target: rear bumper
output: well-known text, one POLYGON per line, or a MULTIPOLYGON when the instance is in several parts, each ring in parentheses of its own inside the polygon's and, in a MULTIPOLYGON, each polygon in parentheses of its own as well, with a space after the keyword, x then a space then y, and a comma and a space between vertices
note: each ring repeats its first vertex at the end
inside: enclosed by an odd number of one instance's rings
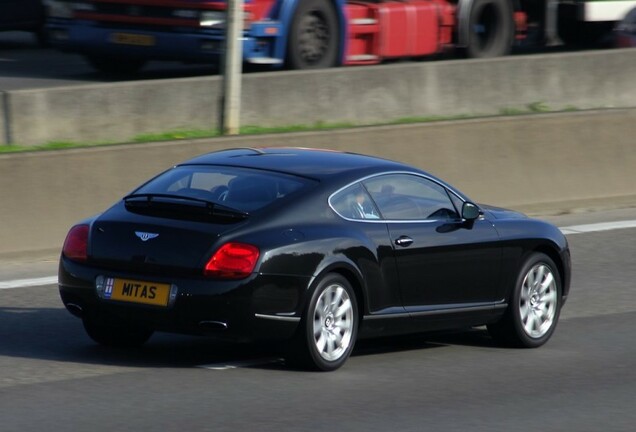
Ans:
POLYGON ((268 340, 282 340, 291 338, 299 324, 309 279, 305 277, 256 274, 242 281, 217 281, 200 278, 172 278, 163 276, 131 274, 93 268, 62 259, 59 270, 59 289, 63 303, 70 312, 79 317, 115 325, 128 324, 141 326, 158 331, 211 336, 221 339, 237 341, 268 340), (99 275, 174 284, 177 288, 177 297, 173 304, 167 307, 161 307, 99 299, 95 287, 95 280, 99 275))
MULTIPOLYGON (((166 30, 140 29, 126 26, 104 27, 89 21, 50 19, 47 23, 46 29, 52 46, 63 51, 79 53, 85 55, 127 57, 133 57, 137 59, 174 61, 217 64, 224 50, 224 29, 198 29, 187 28, 166 30), (146 39, 145 44, 127 43, 115 43, 113 34, 141 35, 146 39)), ((247 61, 272 57, 276 38, 280 31, 267 35, 261 23, 254 23, 252 27, 243 34, 243 59, 247 61)), ((279 28, 277 23, 269 23, 266 28, 279 28)))

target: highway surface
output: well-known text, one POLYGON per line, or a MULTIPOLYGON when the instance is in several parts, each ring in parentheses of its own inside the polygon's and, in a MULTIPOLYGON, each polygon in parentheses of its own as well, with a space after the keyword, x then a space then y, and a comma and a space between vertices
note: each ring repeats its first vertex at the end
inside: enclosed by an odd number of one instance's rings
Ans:
MULTIPOLYGON (((44 48, 38 45, 34 35, 26 32, 0 32, 0 91, 88 84, 99 82, 109 82, 127 80, 141 80, 198 76, 213 75, 219 74, 214 65, 188 64, 183 64, 175 62, 151 62, 138 73, 134 75, 116 78, 97 73, 79 55, 60 52, 50 48, 44 48)), ((561 46, 554 46, 546 48, 526 47, 515 49, 514 54, 551 53, 558 53, 567 50, 561 46)), ((259 67, 249 66, 244 66, 245 72, 258 71, 259 67)), ((423 61, 431 61, 434 59, 430 58, 423 61)))
POLYGON ((118 79, 102 75, 94 71, 80 55, 59 52, 53 49, 39 46, 34 35, 26 32, 0 32, 0 91, 88 84, 99 82, 110 82, 120 80, 133 80, 171 78, 217 74, 215 67, 208 65, 188 65, 172 62, 152 62, 137 75, 118 79))
POLYGON ((358 344, 353 356, 342 369, 328 374, 288 370, 267 346, 231 346, 202 339, 171 335, 156 335, 139 351, 114 350, 96 346, 84 335, 80 322, 63 309, 55 285, 45 278, 56 275, 54 257, 5 257, 0 263, 0 430, 4 432, 55 431, 309 431, 328 430, 351 431, 635 431, 636 419, 636 208, 550 218, 567 231, 572 250, 574 275, 571 294, 553 339, 542 348, 532 350, 506 349, 494 345, 482 329, 456 334, 429 335, 377 340, 358 344))

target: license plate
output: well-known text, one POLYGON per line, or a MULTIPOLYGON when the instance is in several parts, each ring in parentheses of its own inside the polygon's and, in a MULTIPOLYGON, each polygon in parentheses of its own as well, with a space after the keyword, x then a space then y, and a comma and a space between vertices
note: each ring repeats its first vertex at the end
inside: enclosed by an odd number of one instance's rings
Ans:
POLYGON ((119 44, 141 46, 151 46, 155 45, 155 37, 151 35, 136 34, 130 33, 112 33, 110 36, 110 40, 112 43, 119 44))
POLYGON ((151 282, 113 278, 107 278, 104 294, 104 298, 112 300, 151 305, 167 307, 169 298, 171 286, 170 284, 163 284, 151 282))

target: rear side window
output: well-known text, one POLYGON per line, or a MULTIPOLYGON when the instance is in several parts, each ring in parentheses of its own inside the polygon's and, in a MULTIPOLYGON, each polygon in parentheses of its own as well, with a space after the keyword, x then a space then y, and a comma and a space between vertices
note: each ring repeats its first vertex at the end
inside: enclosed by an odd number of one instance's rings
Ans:
POLYGON ((235 209, 248 212, 262 208, 301 189, 308 184, 309 180, 287 175, 265 171, 239 168, 202 165, 186 165, 176 167, 160 175, 132 193, 137 194, 163 194, 177 197, 181 196, 200 199, 223 205, 235 209))
POLYGON ((334 210, 340 215, 345 218, 358 220, 367 219, 380 219, 379 212, 368 193, 361 184, 357 183, 332 196, 330 202, 334 210))

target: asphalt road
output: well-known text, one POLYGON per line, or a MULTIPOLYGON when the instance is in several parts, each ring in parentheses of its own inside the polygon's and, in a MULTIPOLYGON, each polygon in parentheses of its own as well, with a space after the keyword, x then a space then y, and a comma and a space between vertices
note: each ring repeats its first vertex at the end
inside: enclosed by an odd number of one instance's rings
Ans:
MULTIPOLYGON (((633 431, 636 424, 636 264, 636 228, 569 235, 573 256, 574 276, 571 294, 554 337, 542 348, 532 350, 506 349, 494 345, 481 328, 467 333, 382 339, 358 344, 353 356, 342 369, 328 374, 287 370, 268 346, 232 346, 184 336, 156 335, 139 351, 114 350, 95 346, 84 334, 79 321, 63 310, 55 285, 0 290, 0 430, 21 432, 51 430, 90 431, 314 431, 318 430, 367 431, 633 431)), ((22 258, 12 263, 2 262, 0 278, 38 276, 54 270, 55 261, 22 258)), ((552 218, 561 226, 619 220, 636 220, 636 209, 552 218)))
MULTIPOLYGON (((50 48, 41 47, 33 34, 26 32, 0 32, 0 91, 89 84, 106 82, 157 79, 212 75, 218 75, 215 65, 183 64, 176 62, 151 62, 138 73, 133 75, 116 78, 95 72, 82 57, 76 54, 63 53, 50 48)), ((560 53, 569 49, 562 46, 540 47, 532 46, 514 48, 513 54, 554 53, 560 53)), ((243 72, 253 72, 262 71, 259 67, 246 65, 243 72)), ((432 57, 423 61, 433 61, 432 57)), ((434 58, 444 59, 443 55, 434 58)))
POLYGON ((75 54, 63 53, 50 48, 41 47, 33 34, 26 32, 0 32, 0 91, 88 84, 126 80, 140 80, 210 75, 217 74, 215 67, 208 65, 201 65, 183 64, 172 62, 152 62, 139 73, 133 76, 118 78, 109 77, 95 72, 81 56, 75 54))

